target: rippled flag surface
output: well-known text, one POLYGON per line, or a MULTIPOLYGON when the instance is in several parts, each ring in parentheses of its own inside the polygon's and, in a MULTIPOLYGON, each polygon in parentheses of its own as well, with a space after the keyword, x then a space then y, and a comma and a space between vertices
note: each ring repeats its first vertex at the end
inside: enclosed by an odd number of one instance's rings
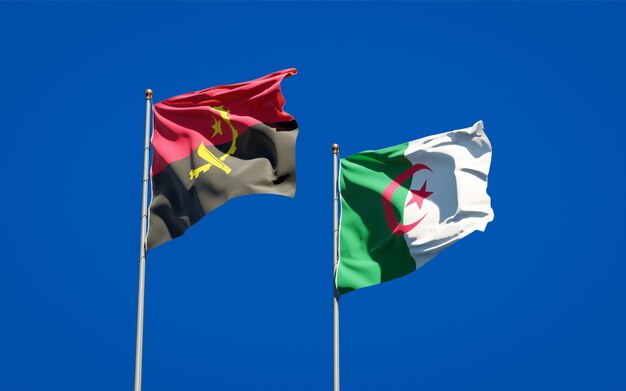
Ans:
POLYGON ((295 168, 295 144, 299 126, 294 118, 283 110, 284 100, 280 87, 282 79, 296 74, 296 69, 286 69, 247 82, 218 86, 170 98, 154 105, 153 158, 151 172, 152 188, 147 245, 150 249, 181 235, 206 214, 236 196, 259 193, 268 193, 294 197, 296 183, 295 168))
POLYGON ((491 145, 483 129, 483 122, 479 121, 471 127, 434 135, 389 148, 358 153, 341 160, 340 180, 341 218, 339 234, 339 261, 335 278, 336 286, 340 294, 394 279, 412 272, 433 258, 447 247, 476 230, 484 231, 488 222, 493 221, 493 212, 487 192, 487 182, 492 153, 491 145))

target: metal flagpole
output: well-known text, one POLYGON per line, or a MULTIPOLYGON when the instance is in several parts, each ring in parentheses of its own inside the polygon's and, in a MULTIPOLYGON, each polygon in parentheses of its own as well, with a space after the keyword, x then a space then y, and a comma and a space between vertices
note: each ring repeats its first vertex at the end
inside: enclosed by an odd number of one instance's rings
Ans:
POLYGON ((137 315, 136 352, 134 391, 141 391, 142 362, 143 332, 144 310, 145 273, 146 251, 146 238, 148 211, 148 176, 149 154, 150 132, 150 121, 152 94, 152 90, 148 88, 145 92, 146 98, 146 113, 145 132, 144 155, 143 183, 142 206, 141 235, 139 266, 138 300, 137 315))
MULTIPOLYGON (((337 181, 338 165, 338 154, 339 148, 338 144, 332 144, 333 158, 333 189, 334 193, 333 206, 333 214, 334 224, 333 237, 334 241, 333 254, 334 275, 336 276, 338 261, 338 185, 337 181)), ((334 317, 334 391, 340 391, 339 363, 339 293, 334 282, 334 295, 333 299, 334 317)))

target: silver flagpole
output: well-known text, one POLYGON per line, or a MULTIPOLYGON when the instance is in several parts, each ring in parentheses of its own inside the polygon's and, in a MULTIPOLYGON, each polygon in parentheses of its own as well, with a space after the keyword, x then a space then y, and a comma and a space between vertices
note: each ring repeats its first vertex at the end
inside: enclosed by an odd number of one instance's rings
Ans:
MULTIPOLYGON (((334 226, 333 235, 334 243, 333 254, 334 275, 336 276, 338 261, 338 185, 337 181, 338 165, 338 154, 339 148, 338 144, 332 144, 333 158, 333 185, 334 197, 333 202, 334 226)), ((334 295, 333 299, 334 317, 334 391, 340 391, 339 355, 339 293, 334 282, 334 295)))
POLYGON ((134 391, 141 391, 142 369, 143 328, 144 314, 145 269, 146 255, 146 238, 148 211, 148 176, 149 154, 150 132, 150 121, 152 94, 152 90, 148 88, 145 92, 146 98, 146 111, 145 132, 144 155, 143 185, 142 204, 141 235, 139 266, 138 300, 137 315, 136 350, 135 375, 134 391))

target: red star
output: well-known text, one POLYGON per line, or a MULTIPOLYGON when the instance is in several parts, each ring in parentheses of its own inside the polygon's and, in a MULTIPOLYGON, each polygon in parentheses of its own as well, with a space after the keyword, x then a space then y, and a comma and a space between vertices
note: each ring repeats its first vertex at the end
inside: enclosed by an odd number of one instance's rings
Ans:
POLYGON ((412 203, 416 203, 421 210, 424 199, 428 198, 433 193, 426 190, 426 181, 425 181, 420 190, 415 190, 411 189, 410 191, 412 195, 411 199, 407 202, 405 206, 408 206, 412 203))

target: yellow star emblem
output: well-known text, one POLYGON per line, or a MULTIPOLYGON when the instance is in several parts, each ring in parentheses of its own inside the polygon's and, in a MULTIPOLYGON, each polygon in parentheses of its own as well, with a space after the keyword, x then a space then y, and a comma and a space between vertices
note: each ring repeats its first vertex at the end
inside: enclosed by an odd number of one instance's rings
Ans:
POLYGON ((215 123, 211 126, 214 130, 214 132, 211 138, 215 137, 217 134, 222 135, 221 122, 221 121, 215 118, 214 119, 215 123))

